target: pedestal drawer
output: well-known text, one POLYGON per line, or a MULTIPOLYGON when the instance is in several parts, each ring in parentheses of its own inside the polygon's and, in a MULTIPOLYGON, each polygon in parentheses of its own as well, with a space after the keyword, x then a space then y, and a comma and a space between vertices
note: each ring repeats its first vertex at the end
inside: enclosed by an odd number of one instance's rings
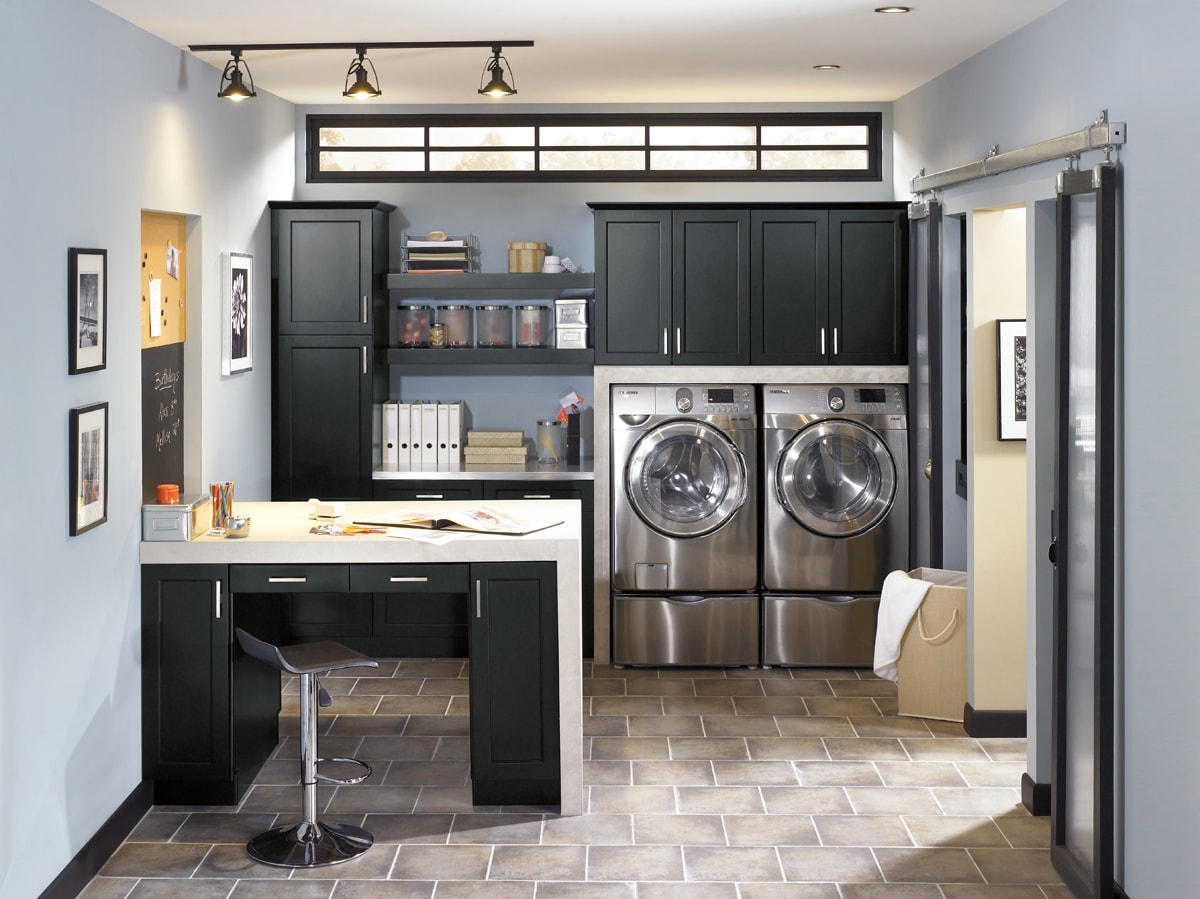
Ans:
POLYGON ((230 568, 231 590, 235 593, 279 593, 350 592, 350 565, 235 565, 230 568))

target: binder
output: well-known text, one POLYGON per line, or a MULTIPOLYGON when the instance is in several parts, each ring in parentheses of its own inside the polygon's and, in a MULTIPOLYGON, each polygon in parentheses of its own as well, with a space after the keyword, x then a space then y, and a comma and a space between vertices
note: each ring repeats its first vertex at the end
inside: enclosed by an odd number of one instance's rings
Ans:
POLYGON ((447 459, 450 464, 461 463, 463 455, 462 451, 463 437, 462 417, 463 401, 456 401, 448 405, 448 424, 449 442, 447 459))
POLYGON ((422 426, 422 402, 412 402, 410 406, 410 465, 420 465, 422 461, 422 441, 423 437, 422 426))
POLYGON ((398 460, 399 446, 398 403, 391 401, 383 402, 381 409, 382 421, 382 463, 386 466, 395 466, 398 460))
POLYGON ((409 403, 397 402, 397 426, 398 436, 397 465, 409 465, 411 461, 411 409, 409 403))
POLYGON ((437 432, 436 451, 436 460, 439 467, 446 466, 449 462, 449 446, 450 442, 449 427, 449 405, 440 403, 436 405, 437 432))
POLYGON ((437 462, 437 404, 432 402, 421 403, 421 465, 436 466, 437 462))

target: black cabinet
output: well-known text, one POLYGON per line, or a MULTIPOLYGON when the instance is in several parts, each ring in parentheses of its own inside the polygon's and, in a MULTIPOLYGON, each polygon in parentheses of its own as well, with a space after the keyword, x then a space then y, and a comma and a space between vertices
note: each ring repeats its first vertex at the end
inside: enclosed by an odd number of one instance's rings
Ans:
POLYGON ((375 364, 376 354, 383 345, 387 319, 385 276, 388 266, 389 216, 395 207, 382 203, 272 203, 272 271, 274 362, 272 373, 272 496, 273 500, 338 499, 369 499, 371 473, 382 458, 373 408, 387 397, 387 373, 375 364))
POLYGON ((560 800, 558 646, 555 564, 551 563, 479 563, 471 565, 472 592, 469 617, 470 657, 471 774, 474 805, 529 804, 558 804, 560 800))
MULTIPOLYGON (((279 673, 246 656, 233 642, 233 612, 227 567, 218 565, 192 566, 142 566, 142 608, 143 776, 155 782, 155 803, 235 803, 241 796, 278 740, 276 719, 280 702, 279 673)), ((274 639, 278 607, 268 603, 252 604, 238 617, 238 624, 266 639, 274 639)))
POLYGON ((907 360, 906 268, 903 252, 906 245, 904 212, 896 208, 857 209, 756 209, 752 214, 752 302, 753 342, 751 357, 754 364, 803 365, 903 365, 907 360))
POLYGON ((736 209, 599 209, 595 211, 596 280, 597 302, 595 359, 600 364, 746 364, 749 360, 749 267, 750 251, 749 212, 736 209))

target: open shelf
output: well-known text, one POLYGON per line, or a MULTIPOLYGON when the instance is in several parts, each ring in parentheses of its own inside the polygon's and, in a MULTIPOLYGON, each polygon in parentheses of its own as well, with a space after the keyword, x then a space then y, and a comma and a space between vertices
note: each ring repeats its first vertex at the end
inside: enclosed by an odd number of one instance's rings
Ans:
POLYGON ((550 298, 594 291, 594 273, 482 273, 388 273, 385 278, 385 288, 420 295, 433 291, 446 295, 476 295, 503 298, 550 298))
POLYGON ((388 364, 409 365, 521 365, 564 364, 590 366, 594 365, 594 349, 566 349, 519 347, 505 348, 495 347, 473 348, 402 348, 392 347, 384 350, 383 361, 388 364))

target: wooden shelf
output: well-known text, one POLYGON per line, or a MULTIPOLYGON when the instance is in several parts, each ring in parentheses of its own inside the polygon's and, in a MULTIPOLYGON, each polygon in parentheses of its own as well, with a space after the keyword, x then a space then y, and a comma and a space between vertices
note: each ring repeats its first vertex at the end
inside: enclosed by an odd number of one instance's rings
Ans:
POLYGON ((391 347, 384 350, 383 361, 388 364, 413 365, 521 365, 564 364, 590 366, 594 365, 594 352, 593 348, 579 349, 533 348, 524 347, 502 348, 405 348, 391 347))
POLYGON ((446 296, 459 295, 527 298, 548 298, 566 295, 575 295, 594 291, 594 273, 539 273, 388 273, 385 278, 385 288, 423 296, 433 291, 446 296))

